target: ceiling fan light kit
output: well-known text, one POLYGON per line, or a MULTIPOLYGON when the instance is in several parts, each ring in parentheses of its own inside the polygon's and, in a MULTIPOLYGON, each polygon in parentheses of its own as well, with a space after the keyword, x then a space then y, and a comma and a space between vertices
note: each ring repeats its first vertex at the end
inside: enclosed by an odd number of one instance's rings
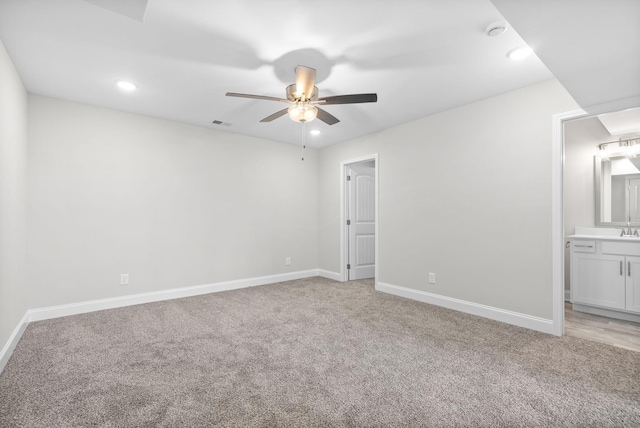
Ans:
POLYGON ((296 104, 288 108, 289 117, 293 120, 297 122, 309 122, 315 119, 319 110, 316 107, 311 105, 307 102, 297 102, 296 104))

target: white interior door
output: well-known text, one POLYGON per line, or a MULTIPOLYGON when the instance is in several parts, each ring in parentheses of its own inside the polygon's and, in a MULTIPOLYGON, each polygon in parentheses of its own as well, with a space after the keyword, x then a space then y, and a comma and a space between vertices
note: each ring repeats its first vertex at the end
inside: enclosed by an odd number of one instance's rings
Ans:
POLYGON ((348 241, 348 280, 370 278, 374 278, 375 272, 375 165, 372 161, 348 165, 347 171, 347 183, 348 205, 347 213, 348 241))

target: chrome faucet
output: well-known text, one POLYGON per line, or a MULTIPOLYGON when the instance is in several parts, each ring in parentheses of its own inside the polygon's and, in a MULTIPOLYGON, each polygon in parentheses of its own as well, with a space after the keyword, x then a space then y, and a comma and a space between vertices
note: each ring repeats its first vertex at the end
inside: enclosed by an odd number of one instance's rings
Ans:
POLYGON ((622 237, 625 236, 635 236, 640 237, 640 236, 639 232, 637 228, 632 232, 632 228, 631 227, 630 222, 627 222, 627 227, 626 229, 622 228, 620 236, 622 237))

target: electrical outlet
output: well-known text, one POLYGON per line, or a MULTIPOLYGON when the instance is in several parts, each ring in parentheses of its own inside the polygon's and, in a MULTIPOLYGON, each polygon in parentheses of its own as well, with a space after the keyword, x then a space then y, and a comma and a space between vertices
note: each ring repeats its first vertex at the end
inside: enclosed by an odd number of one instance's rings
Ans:
POLYGON ((431 284, 435 284, 436 280, 435 275, 435 273, 429 273, 429 283, 431 284))
POLYGON ((285 262, 285 263, 287 266, 291 265, 291 259, 290 257, 286 257, 285 262))
POLYGON ((129 283, 129 274, 121 274, 120 277, 120 285, 128 285, 129 283))

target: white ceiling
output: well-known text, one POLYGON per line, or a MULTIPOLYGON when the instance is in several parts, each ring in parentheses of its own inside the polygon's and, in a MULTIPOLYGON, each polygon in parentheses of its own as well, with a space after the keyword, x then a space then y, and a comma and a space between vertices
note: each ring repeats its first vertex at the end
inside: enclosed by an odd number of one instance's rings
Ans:
POLYGON ((640 0, 491 0, 517 30, 583 109, 595 114, 640 106, 640 0))
POLYGON ((633 108, 612 113, 604 114, 597 116, 602 124, 612 136, 618 136, 622 138, 631 138, 640 136, 640 108, 633 108))
MULTIPOLYGON (((499 37, 488 37, 485 33, 488 24, 505 19, 494 5, 505 9, 533 41, 540 44, 543 59, 559 69, 558 77, 578 101, 565 80, 589 81, 584 61, 575 62, 587 76, 577 78, 566 70, 571 67, 554 62, 553 38, 570 32, 576 22, 544 22, 545 35, 532 29, 518 11, 530 11, 526 5, 538 4, 542 10, 578 0, 535 1, 467 0, 325 0, 319 3, 299 0, 86 0, 0 0, 0 36, 29 92, 79 102, 299 145, 302 127, 285 116, 269 124, 258 121, 283 107, 281 103, 225 97, 226 91, 285 97, 285 87, 295 80, 294 68, 297 64, 317 68, 320 96, 377 92, 378 103, 328 106, 324 108, 342 121, 331 127, 317 120, 307 124, 307 130, 320 129, 320 136, 306 136, 308 146, 323 147, 555 77, 535 55, 517 63, 506 58, 506 52, 525 43, 512 27, 499 37), (115 87, 116 79, 130 79, 140 87, 128 94, 115 87), (225 122, 230 126, 212 124, 213 119, 225 122)), ((636 0, 608 0, 605 4, 640 3, 636 0)), ((593 53, 586 49, 576 50, 582 59, 593 53)), ((609 41, 615 38, 611 31, 602 31, 609 41)))

